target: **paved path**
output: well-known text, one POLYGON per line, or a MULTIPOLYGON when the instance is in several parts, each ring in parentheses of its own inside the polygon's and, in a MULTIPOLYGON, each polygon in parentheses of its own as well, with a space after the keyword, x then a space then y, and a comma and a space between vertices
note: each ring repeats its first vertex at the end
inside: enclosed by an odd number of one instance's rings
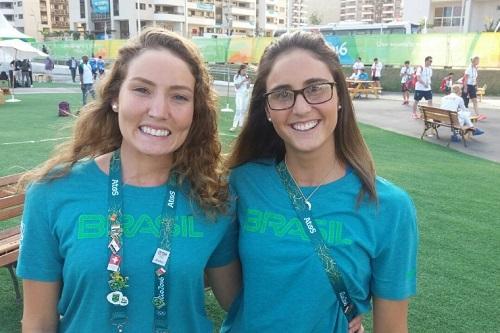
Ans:
MULTIPOLYGON (((354 99, 354 107, 358 121, 405 135, 419 138, 423 130, 423 121, 410 119, 411 107, 401 105, 401 95, 397 93, 384 92, 378 100, 373 97, 354 99)), ((449 148, 468 154, 494 161, 500 163, 500 97, 485 96, 479 106, 480 113, 488 116, 486 120, 479 122, 477 126, 487 133, 473 138, 468 142, 468 147, 464 147, 462 143, 451 143, 449 148)), ((82 93, 77 82, 74 87, 54 88, 16 88, 15 93, 20 95, 24 94, 71 93, 82 93)), ((446 146, 451 132, 444 128, 439 131, 441 139, 424 137, 424 141, 446 146)), ((226 96, 228 90, 225 82, 215 81, 215 89, 220 96, 226 96)), ((433 104, 439 106, 441 97, 435 95, 433 104)), ((229 88, 229 95, 234 97, 234 89, 231 84, 229 88)), ((67 79, 65 82, 71 83, 67 79)))

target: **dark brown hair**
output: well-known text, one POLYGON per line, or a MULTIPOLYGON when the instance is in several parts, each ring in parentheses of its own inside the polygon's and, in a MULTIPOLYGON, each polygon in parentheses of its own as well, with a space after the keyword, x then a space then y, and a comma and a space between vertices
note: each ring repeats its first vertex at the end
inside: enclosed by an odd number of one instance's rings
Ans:
POLYGON ((362 182, 362 188, 358 197, 358 204, 366 192, 372 200, 376 200, 375 177, 375 170, 373 160, 357 125, 349 92, 337 55, 333 49, 327 45, 325 41, 320 35, 299 31, 291 34, 284 34, 266 48, 260 61, 250 102, 248 117, 242 130, 235 143, 227 163, 229 167, 233 168, 244 163, 261 158, 273 158, 279 161, 283 159, 285 154, 285 146, 283 140, 276 132, 272 124, 267 120, 264 94, 267 92, 266 82, 276 60, 279 56, 295 49, 307 50, 313 56, 324 63, 329 69, 336 83, 337 93, 341 110, 338 114, 338 120, 334 135, 337 158, 341 161, 351 166, 362 182))

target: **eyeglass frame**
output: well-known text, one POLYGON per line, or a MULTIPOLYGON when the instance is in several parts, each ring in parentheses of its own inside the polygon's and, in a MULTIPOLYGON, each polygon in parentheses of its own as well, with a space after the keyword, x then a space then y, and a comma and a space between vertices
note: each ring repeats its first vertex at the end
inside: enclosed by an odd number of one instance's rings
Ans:
POLYGON ((304 100, 310 105, 317 105, 325 103, 329 101, 333 98, 333 87, 337 85, 337 83, 333 81, 331 82, 323 82, 313 83, 301 89, 280 89, 282 90, 286 90, 294 93, 294 97, 292 105, 286 108, 274 109, 271 107, 268 98, 268 96, 272 94, 280 91, 281 90, 276 90, 268 92, 263 95, 269 109, 273 111, 281 111, 286 110, 291 108, 295 105, 297 97, 299 94, 303 96, 304 100), (330 87, 331 95, 327 100, 317 103, 311 103, 307 98, 304 93, 304 91, 312 86, 317 85, 322 85, 327 83, 330 87))

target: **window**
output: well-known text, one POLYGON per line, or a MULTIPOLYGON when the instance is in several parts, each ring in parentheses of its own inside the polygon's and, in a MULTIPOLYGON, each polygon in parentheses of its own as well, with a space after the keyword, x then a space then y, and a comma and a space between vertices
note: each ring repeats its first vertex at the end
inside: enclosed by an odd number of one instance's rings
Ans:
POLYGON ((85 18, 85 0, 80 0, 80 18, 85 18))
POLYGON ((18 19, 23 19, 23 14, 19 14, 18 17, 18 19))
POLYGON ((18 7, 22 7, 22 3, 23 5, 22 1, 18 1, 17 4, 18 7))
POLYGON ((434 27, 450 27, 461 26, 463 21, 462 12, 462 6, 449 6, 447 7, 441 7, 435 8, 434 15, 434 27))
POLYGON ((120 15, 119 12, 119 0, 113 0, 113 12, 114 16, 118 16, 120 15))

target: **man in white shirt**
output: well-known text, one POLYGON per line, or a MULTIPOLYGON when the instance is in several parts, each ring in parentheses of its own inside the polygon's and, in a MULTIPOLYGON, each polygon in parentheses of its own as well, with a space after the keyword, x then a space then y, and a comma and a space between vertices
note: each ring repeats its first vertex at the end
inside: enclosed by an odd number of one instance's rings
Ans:
POLYGON ((81 85, 82 95, 82 101, 84 106, 87 102, 87 99, 89 92, 95 100, 95 92, 93 86, 94 81, 93 78, 92 68, 89 62, 88 56, 82 56, 82 62, 79 66, 79 73, 81 85))
MULTIPOLYGON (((463 82, 463 91, 462 96, 464 100, 465 106, 468 107, 469 99, 473 101, 474 114, 481 117, 478 112, 477 101, 477 84, 478 70, 479 58, 480 57, 476 56, 471 59, 471 63, 464 73, 463 82)), ((483 115, 482 119, 486 118, 483 115)))
MULTIPOLYGON (((480 135, 485 133, 481 130, 475 127, 471 121, 470 117, 471 113, 470 112, 465 105, 463 99, 460 95, 461 91, 461 85, 456 84, 452 86, 450 94, 445 96, 441 99, 441 103, 440 108, 451 111, 456 111, 457 113, 460 124, 464 129, 473 131, 473 135, 480 135)), ((454 133, 452 137, 452 141, 457 142, 461 139, 454 133)))
POLYGON ((409 62, 408 60, 404 62, 404 66, 402 67, 400 71, 401 83, 401 89, 403 96, 403 105, 409 105, 410 85, 409 83, 411 82, 412 76, 414 72, 413 67, 410 67, 410 60, 409 62))
POLYGON ((378 58, 374 58, 374 61, 371 67, 372 75, 372 79, 374 82, 374 86, 376 87, 380 87, 381 72, 383 67, 382 63, 380 62, 379 62, 378 58))
POLYGON ((353 74, 359 75, 361 71, 361 69, 364 69, 364 65, 362 61, 361 57, 358 57, 353 65, 353 74))
POLYGON ((432 90, 431 86, 432 70, 431 66, 432 64, 432 57, 428 55, 425 59, 425 63, 424 67, 420 66, 417 67, 416 72, 417 82, 416 80, 415 88, 414 101, 412 113, 412 119, 417 119, 421 117, 417 113, 417 106, 420 100, 423 98, 427 101, 429 106, 432 106, 432 90))

